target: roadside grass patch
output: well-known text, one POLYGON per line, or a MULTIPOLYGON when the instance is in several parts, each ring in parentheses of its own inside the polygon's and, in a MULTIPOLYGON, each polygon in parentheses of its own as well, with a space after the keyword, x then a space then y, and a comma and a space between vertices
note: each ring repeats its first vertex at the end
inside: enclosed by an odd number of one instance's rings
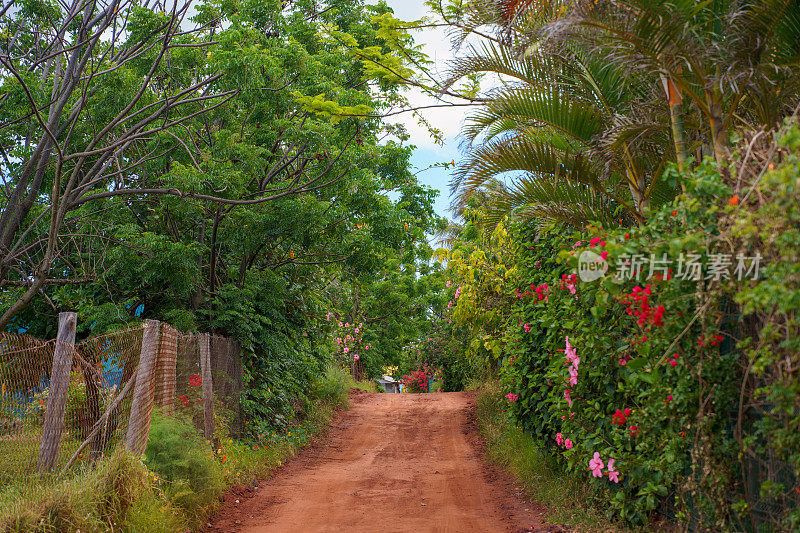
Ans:
POLYGON ((296 424, 283 432, 264 435, 259 442, 236 441, 228 437, 225 421, 220 419, 213 444, 202 438, 187 419, 154 413, 146 452, 142 458, 134 457, 121 447, 99 460, 96 466, 82 464, 66 473, 41 476, 21 476, 0 486, 0 532, 67 532, 122 531, 156 533, 195 530, 217 509, 222 494, 231 486, 246 484, 265 477, 306 446, 329 425, 337 410, 348 407, 348 393, 357 384, 344 372, 331 367, 312 390, 312 398, 296 424))
POLYGON ((607 520, 602 511, 588 504, 594 495, 592 486, 583 482, 560 467, 559 463, 532 438, 524 433, 505 410, 506 402, 502 395, 499 383, 490 380, 477 390, 476 413, 480 431, 485 440, 487 453, 491 461, 507 469, 522 486, 529 497, 547 506, 550 510, 545 517, 548 522, 565 524, 586 532, 616 532, 635 531, 607 520))

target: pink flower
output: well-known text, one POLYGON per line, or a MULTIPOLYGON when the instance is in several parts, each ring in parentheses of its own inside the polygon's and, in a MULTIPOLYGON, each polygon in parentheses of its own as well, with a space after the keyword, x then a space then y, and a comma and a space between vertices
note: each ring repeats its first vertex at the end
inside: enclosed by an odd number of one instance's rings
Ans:
POLYGON ((576 367, 572 366, 569 369, 570 378, 569 381, 570 385, 574 386, 577 385, 577 379, 578 371, 576 367))
POLYGON ((570 343, 568 336, 565 339, 566 343, 566 347, 564 351, 567 359, 577 366, 575 362, 576 360, 580 361, 578 357, 575 350, 570 343))
POLYGON ((565 389, 564 394, 564 396, 567 402, 569 407, 571 407, 572 404, 571 393, 570 389, 565 389))
POLYGON ((358 334, 360 330, 358 329, 360 328, 355 328, 354 332, 357 334, 358 334))
POLYGON ((451 282, 449 279, 446 283, 446 287, 449 288, 451 284, 451 282))
POLYGON ((345 323, 345 327, 349 327, 351 325, 349 323, 345 323))
POLYGON ((365 346, 365 350, 369 350, 371 346, 370 344, 369 344, 365 346))
POLYGON ((360 356, 358 354, 354 354, 353 356, 354 360, 359 360, 360 356))
POLYGON ((456 291, 455 296, 456 299, 458 299, 461 293, 461 286, 459 286, 456 291))
POLYGON ((563 445, 564 441, 562 434, 559 431, 556 436, 556 442, 559 446, 563 445))
POLYGON ((525 323, 523 327, 523 328, 527 334, 528 331, 529 333, 531 329, 531 326, 528 324, 530 323, 525 323))
POLYGON ((599 455, 599 452, 594 452, 593 459, 590 460, 589 465, 589 469, 592 470, 593 477, 602 477, 602 469, 604 468, 604 464, 602 460, 599 455))
POLYGON ((608 256, 608 252, 606 251, 602 251, 600 255, 603 260, 607 260, 608 256))
POLYGON ((563 442, 567 450, 571 449, 573 446, 574 445, 572 440, 571 439, 567 439, 563 442))
POLYGON ((339 321, 338 326, 341 327, 343 326, 342 322, 340 322, 339 321))
POLYGON ((614 469, 614 459, 609 459, 607 469, 607 473, 609 480, 618 483, 619 481, 618 476, 619 472, 614 469))
POLYGON ((452 306, 452 301, 449 301, 448 304, 448 308, 451 308, 452 306))
POLYGON ((518 400, 520 395, 512 393, 508 393, 505 397, 512 403, 518 400))
POLYGON ((345 347, 344 349, 344 353, 347 354, 349 352, 349 348, 345 347))
POLYGON ((626 366, 627 362, 625 359, 621 358, 619 360, 619 364, 622 366, 626 366))
POLYGON ((592 238, 589 243, 592 248, 602 241, 602 238, 598 237, 594 237, 596 238, 592 238))

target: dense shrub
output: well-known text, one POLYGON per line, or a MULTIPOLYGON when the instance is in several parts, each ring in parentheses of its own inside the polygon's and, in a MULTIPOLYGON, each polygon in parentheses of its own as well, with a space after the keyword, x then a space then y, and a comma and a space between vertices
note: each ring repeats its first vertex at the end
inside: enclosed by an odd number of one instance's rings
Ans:
POLYGON ((616 230, 589 227, 589 233, 570 235, 561 228, 523 227, 519 260, 520 284, 512 289, 518 302, 506 333, 506 356, 501 373, 508 400, 526 431, 561 456, 570 469, 614 494, 605 504, 611 514, 641 524, 658 508, 696 527, 740 530, 758 523, 797 527, 797 495, 793 493, 800 456, 797 363, 797 310, 800 306, 797 258, 800 179, 796 156, 792 155, 767 173, 756 189, 761 199, 744 205, 710 163, 700 164, 690 175, 667 174, 666 178, 681 181, 687 192, 655 212, 642 227, 616 230), (579 255, 587 250, 604 255, 610 269, 597 281, 583 283, 576 278, 579 255), (667 258, 674 261, 662 271, 645 269, 634 279, 625 279, 637 254, 644 258, 667 258), (745 270, 758 252, 765 267, 758 280, 736 280, 737 254, 741 254, 745 270), (721 254, 730 254, 732 279, 713 275, 713 265, 721 265, 721 254), (702 266, 703 278, 696 280, 683 278, 681 270, 689 267, 688 257, 702 266), (751 465, 756 460, 781 474, 762 477, 751 465), (754 505, 778 511, 755 516, 754 505), (745 488, 759 482, 760 490, 755 494, 745 488))
POLYGON ((427 366, 424 366, 418 370, 411 371, 409 374, 403 376, 402 380, 405 392, 413 393, 428 392, 428 387, 430 375, 427 366))

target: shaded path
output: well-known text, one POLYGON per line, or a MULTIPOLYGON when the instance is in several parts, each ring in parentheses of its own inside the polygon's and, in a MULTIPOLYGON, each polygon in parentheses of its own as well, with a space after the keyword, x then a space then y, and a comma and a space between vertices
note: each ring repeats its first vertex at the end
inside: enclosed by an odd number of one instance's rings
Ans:
POLYGON ((500 472, 484 464, 476 444, 477 434, 468 417, 473 395, 469 393, 440 393, 436 394, 363 394, 355 398, 353 408, 339 416, 325 441, 303 453, 268 480, 262 481, 249 500, 244 493, 229 497, 210 531, 271 532, 481 532, 558 531, 558 528, 547 528, 538 517, 544 509, 521 501, 500 472))

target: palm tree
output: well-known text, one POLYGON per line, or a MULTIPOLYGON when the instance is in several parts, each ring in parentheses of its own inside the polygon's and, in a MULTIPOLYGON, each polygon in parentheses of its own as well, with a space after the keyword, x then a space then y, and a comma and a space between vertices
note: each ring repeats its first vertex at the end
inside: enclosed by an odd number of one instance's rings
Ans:
POLYGON ((491 101, 470 116, 463 133, 468 144, 466 157, 462 160, 452 183, 456 207, 493 179, 510 172, 517 173, 511 184, 494 185, 488 192, 494 197, 486 222, 495 222, 507 213, 524 206, 524 214, 580 223, 596 220, 606 224, 620 223, 618 219, 644 221, 654 199, 658 204, 674 194, 658 179, 672 154, 663 147, 669 132, 658 123, 639 129, 634 136, 631 124, 642 125, 641 116, 634 121, 628 110, 647 95, 641 92, 643 87, 625 80, 621 69, 604 65, 602 58, 584 50, 566 47, 556 52, 541 48, 518 57, 510 45, 492 42, 471 47, 469 55, 455 62, 448 84, 464 76, 477 73, 494 73, 501 77, 502 85, 494 90, 491 101), (608 133, 624 127, 627 135, 609 138, 608 133))
MULTIPOLYGON (((679 167, 685 163, 688 150, 683 122, 685 112, 692 112, 699 118, 695 138, 722 166, 728 162, 730 132, 736 128, 754 129, 774 127, 795 108, 800 90, 800 3, 795 0, 720 0, 699 2, 692 0, 627 0, 599 2, 582 0, 577 2, 564 18, 549 27, 551 33, 571 43, 578 41, 584 46, 601 46, 608 61, 662 87, 670 108, 671 126, 679 167)), ((530 33, 533 42, 539 38, 530 33)))
POLYGON ((660 180, 667 163, 675 162, 682 171, 692 155, 713 155, 723 167, 729 159, 729 136, 732 128, 772 128, 796 106, 800 85, 797 74, 800 45, 800 7, 796 0, 753 0, 745 3, 720 0, 714 2, 639 0, 557 2, 542 0, 500 0, 479 11, 485 22, 496 26, 499 38, 467 47, 467 53, 453 64, 448 86, 467 76, 495 74, 501 83, 489 93, 490 101, 470 117, 464 132, 467 152, 451 184, 457 208, 479 189, 492 196, 485 221, 495 222, 509 213, 561 220, 577 224, 593 220, 606 224, 645 220, 652 206, 670 200, 677 191, 660 180), (511 183, 487 184, 510 173, 511 183))

